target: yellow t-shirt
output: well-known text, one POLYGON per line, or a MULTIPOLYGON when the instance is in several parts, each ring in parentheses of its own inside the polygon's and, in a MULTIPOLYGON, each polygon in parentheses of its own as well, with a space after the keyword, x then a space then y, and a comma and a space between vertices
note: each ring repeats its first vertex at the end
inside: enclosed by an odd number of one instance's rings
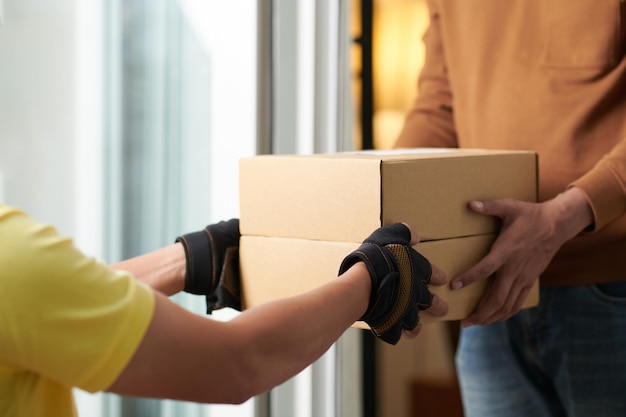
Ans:
POLYGON ((77 250, 70 239, 59 236, 54 228, 34 221, 19 210, 0 205, 0 416, 25 417, 58 416, 76 416, 76 411, 72 395, 72 386, 91 392, 103 390, 112 384, 127 364, 141 341, 151 320, 154 308, 154 295, 151 289, 126 273, 115 271, 77 250))

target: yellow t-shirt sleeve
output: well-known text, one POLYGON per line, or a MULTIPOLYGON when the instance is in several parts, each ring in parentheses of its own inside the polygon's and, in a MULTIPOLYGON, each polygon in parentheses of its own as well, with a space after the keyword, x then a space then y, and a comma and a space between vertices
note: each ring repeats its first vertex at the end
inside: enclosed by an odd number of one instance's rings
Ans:
POLYGON ((154 309, 154 294, 151 289, 126 273, 116 271, 77 250, 70 239, 59 236, 54 228, 33 221, 19 211, 0 206, 0 337, 8 339, 0 343, 0 360, 41 375, 67 386, 74 386, 93 392, 108 388, 120 374, 136 350, 150 323, 154 309))

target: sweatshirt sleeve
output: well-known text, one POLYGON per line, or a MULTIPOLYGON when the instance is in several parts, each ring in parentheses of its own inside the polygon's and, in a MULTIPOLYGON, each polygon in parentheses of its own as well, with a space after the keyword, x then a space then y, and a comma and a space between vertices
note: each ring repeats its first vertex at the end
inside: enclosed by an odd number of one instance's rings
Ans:
POLYGON ((418 80, 418 95, 412 108, 407 115, 403 128, 395 144, 395 148, 424 147, 458 147, 453 117, 452 93, 447 75, 443 41, 441 33, 439 12, 434 1, 428 0, 430 23, 423 37, 426 54, 425 61, 418 80))
POLYGON ((615 147, 596 164, 594 168, 569 185, 581 188, 588 196, 594 215, 594 226, 593 231, 598 231, 621 216, 626 212, 626 138, 623 138, 615 147))

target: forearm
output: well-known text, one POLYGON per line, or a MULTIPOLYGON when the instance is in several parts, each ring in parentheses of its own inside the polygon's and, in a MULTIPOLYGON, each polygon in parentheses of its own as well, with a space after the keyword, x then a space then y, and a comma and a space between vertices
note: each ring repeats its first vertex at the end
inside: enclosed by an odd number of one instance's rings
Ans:
POLYGON ((455 128, 452 120, 452 116, 449 111, 441 109, 439 104, 434 99, 418 98, 419 101, 407 116, 405 123, 394 145, 395 148, 457 148, 458 144, 456 138, 455 128), (433 104, 433 108, 426 107, 433 104))
POLYGON ((233 320, 233 325, 238 327, 240 334, 251 349, 240 358, 241 372, 247 374, 254 390, 253 395, 263 392, 291 377, 321 356, 367 309, 371 286, 369 275, 363 263, 358 263, 340 277, 317 289, 304 295, 271 303, 246 311, 233 320))
POLYGON ((583 190, 577 187, 573 187, 555 197, 554 199, 547 202, 552 208, 551 212, 556 229, 555 232, 561 236, 563 243, 571 239, 593 224, 593 213, 591 207, 583 190))
POLYGON ((172 295, 182 291, 184 287, 186 269, 186 263, 184 251, 180 243, 175 243, 144 255, 138 256, 109 266, 114 269, 128 271, 137 279, 149 285, 154 289, 166 295, 172 295))
POLYGON ((322 355, 343 332, 366 311, 369 300, 371 281, 363 264, 357 264, 349 271, 325 285, 303 295, 273 302, 247 310, 229 322, 219 322, 191 313, 162 296, 157 296, 153 319, 137 351, 122 373, 108 391, 124 395, 164 398, 210 403, 240 403, 255 395, 266 391, 292 377, 322 355))
MULTIPOLYGON (((402 334, 412 338, 419 333, 418 310, 430 306, 431 297, 428 293, 427 282, 440 285, 446 282, 445 275, 435 268, 431 269, 430 264, 410 247, 419 241, 418 235, 405 225, 397 224, 375 230, 359 249, 346 257, 340 266, 341 276, 331 279, 324 285, 297 296, 279 300, 249 309, 227 322, 211 320, 183 309, 161 294, 156 293, 153 317, 140 345, 118 379, 109 387, 109 391, 120 394, 206 402, 237 403, 268 390, 293 376, 320 357, 353 323, 363 317, 367 322, 386 326, 378 335, 395 344, 402 334), (381 295, 380 282, 391 273, 395 274, 381 295), (397 298, 393 295, 408 285, 410 289, 406 298, 397 298), (400 265, 398 259, 410 259, 400 265), (379 286, 372 290, 372 282, 379 286)), ((433 301, 432 314, 445 315, 447 310, 445 303, 433 301)), ((143 266, 148 258, 142 257, 138 265, 143 266)))

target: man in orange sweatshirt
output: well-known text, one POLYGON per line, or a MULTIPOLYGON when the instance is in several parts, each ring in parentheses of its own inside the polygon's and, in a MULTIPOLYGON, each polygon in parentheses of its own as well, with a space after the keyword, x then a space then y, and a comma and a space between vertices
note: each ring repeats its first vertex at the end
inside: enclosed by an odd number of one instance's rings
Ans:
POLYGON ((493 276, 493 287, 484 304, 464 321, 456 359, 466 416, 572 416, 583 415, 626 416, 626 398, 619 392, 626 383, 626 153, 626 4, 624 0, 601 1, 475 0, 454 1, 428 0, 431 23, 424 37, 427 58, 419 78, 419 93, 395 147, 448 147, 534 150, 539 154, 539 203, 506 200, 469 202, 476 213, 502 218, 502 229, 489 254, 476 265, 451 281, 452 288, 460 288, 493 276), (535 280, 541 280, 540 306, 519 313, 521 302, 535 280))

